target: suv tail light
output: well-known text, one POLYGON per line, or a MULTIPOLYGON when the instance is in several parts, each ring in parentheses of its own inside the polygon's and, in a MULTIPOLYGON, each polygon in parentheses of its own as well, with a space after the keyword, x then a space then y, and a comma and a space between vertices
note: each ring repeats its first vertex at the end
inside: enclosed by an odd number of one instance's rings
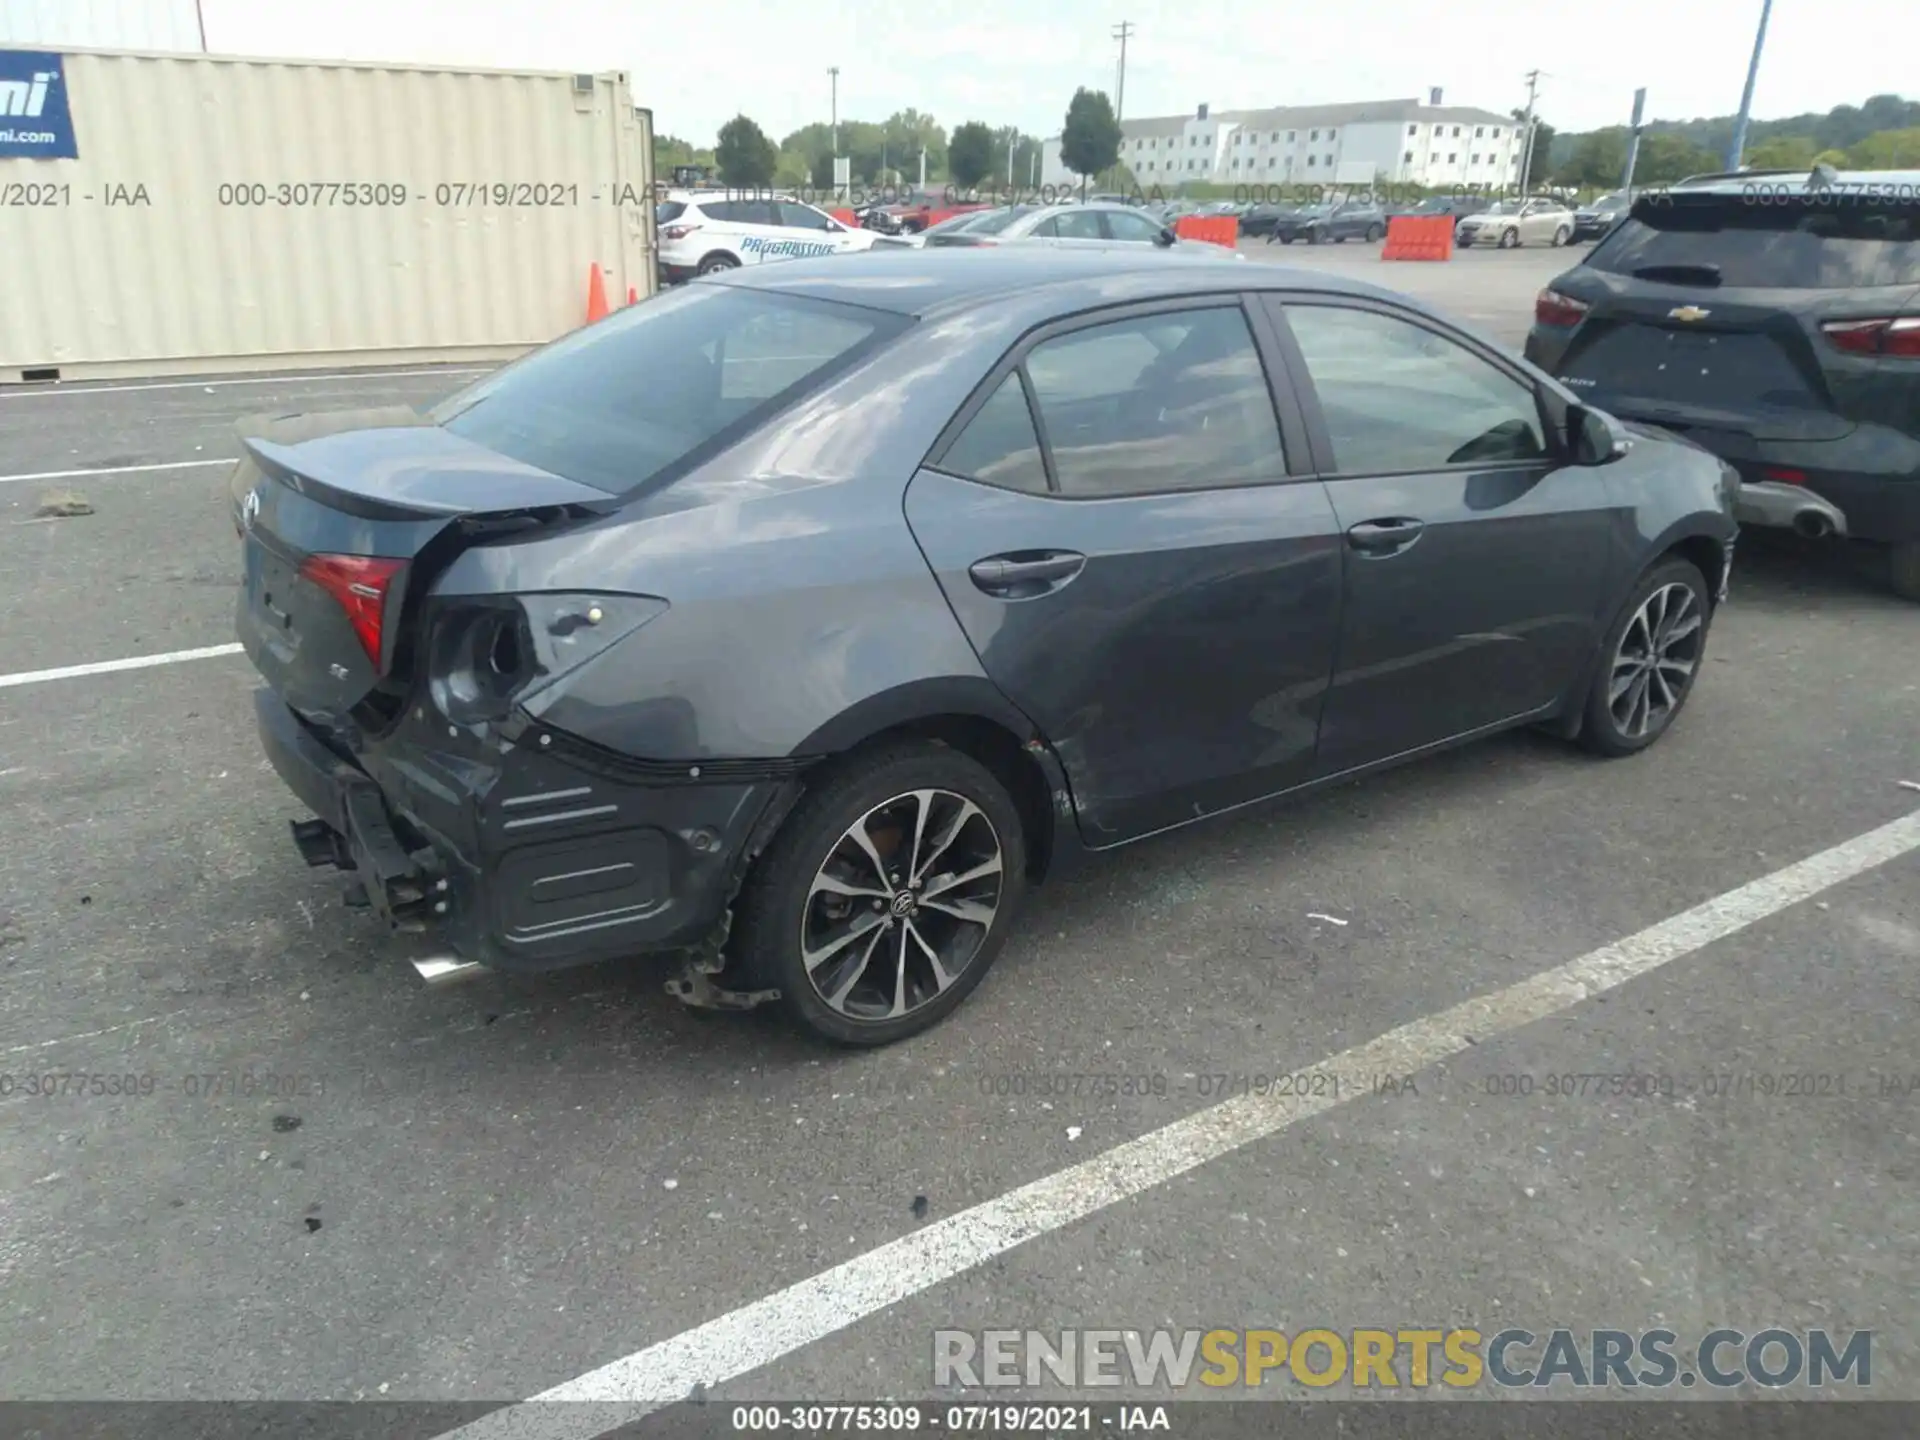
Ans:
POLYGON ((1822 329, 1830 343, 1840 350, 1853 354, 1907 358, 1920 358, 1920 316, 1909 316, 1824 322, 1822 329))
POLYGON ((673 224, 665 227, 660 231, 661 238, 670 241, 681 241, 699 229, 697 224, 673 224))
POLYGON ((381 661, 384 608, 391 582, 406 562, 400 559, 318 554, 308 557, 300 566, 300 575, 318 586, 335 600, 346 613, 359 640, 378 671, 381 661))
POLYGON ((1548 288, 1540 291, 1535 302, 1535 320, 1537 324, 1559 327, 1570 327, 1578 324, 1590 308, 1589 304, 1548 288))

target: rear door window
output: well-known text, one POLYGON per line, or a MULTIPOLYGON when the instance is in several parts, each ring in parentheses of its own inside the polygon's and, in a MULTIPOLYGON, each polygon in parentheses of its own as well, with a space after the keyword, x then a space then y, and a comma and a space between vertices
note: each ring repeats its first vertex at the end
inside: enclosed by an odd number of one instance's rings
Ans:
POLYGON ((1688 285, 1739 288, 1828 289, 1869 288, 1920 284, 1920 205, 1878 203, 1865 195, 1839 195, 1830 200, 1783 196, 1770 205, 1765 195, 1689 196, 1677 194, 1639 202, 1632 215, 1587 258, 1589 267, 1615 274, 1688 285))
POLYGON ((1020 375, 1016 372, 1008 375, 948 448, 936 468, 990 485, 1033 493, 1044 493, 1049 489, 1045 465, 1020 375))
POLYGON ((571 333, 444 401, 429 417, 451 432, 514 459, 614 494, 626 494, 661 475, 710 443, 743 433, 911 323, 902 315, 741 288, 701 285, 672 290, 571 333))
POLYGON ((1061 493, 1094 498, 1235 486, 1285 480, 1287 467, 1263 364, 1242 310, 1236 306, 1189 310, 1097 324, 1039 343, 1025 361, 1061 493))

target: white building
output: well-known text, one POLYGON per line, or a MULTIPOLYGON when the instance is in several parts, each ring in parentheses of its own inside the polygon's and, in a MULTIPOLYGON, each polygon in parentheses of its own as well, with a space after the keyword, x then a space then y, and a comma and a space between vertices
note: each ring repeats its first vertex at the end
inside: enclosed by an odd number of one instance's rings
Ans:
MULTIPOLYGON (((1327 184, 1398 184, 1495 190, 1520 184, 1526 128, 1508 115, 1471 107, 1444 106, 1436 89, 1427 103, 1412 99, 1210 113, 1203 103, 1193 115, 1123 120, 1120 158, 1142 190, 1172 189, 1185 182, 1299 188, 1327 184)), ((1075 186, 1079 180, 1061 162, 1058 136, 1042 144, 1042 185, 1075 186)))

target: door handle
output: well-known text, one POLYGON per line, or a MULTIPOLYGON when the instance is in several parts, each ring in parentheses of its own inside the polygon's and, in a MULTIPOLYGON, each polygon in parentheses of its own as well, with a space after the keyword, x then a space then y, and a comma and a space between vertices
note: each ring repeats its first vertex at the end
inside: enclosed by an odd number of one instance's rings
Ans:
POLYGON ((1412 543, 1424 530, 1424 522, 1409 518, 1391 518, 1358 523, 1346 531, 1350 545, 1355 549, 1367 553, 1390 553, 1401 549, 1412 543))
POLYGON ((989 594, 1003 595, 1018 591, 1031 595, 1043 593, 1073 578, 1085 565, 1087 557, 1076 552, 1059 551, 991 557, 976 562, 968 568, 970 577, 978 588, 989 594))

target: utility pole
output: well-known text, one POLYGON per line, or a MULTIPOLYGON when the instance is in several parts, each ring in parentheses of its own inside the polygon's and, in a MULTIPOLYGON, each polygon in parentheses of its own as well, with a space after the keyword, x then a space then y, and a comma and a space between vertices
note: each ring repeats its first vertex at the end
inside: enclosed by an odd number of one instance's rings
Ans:
POLYGON ((1136 29, 1131 22, 1122 22, 1111 30, 1112 36, 1120 42, 1120 49, 1115 104, 1115 117, 1117 121, 1124 117, 1124 87, 1126 68, 1126 52, 1128 40, 1136 29))
POLYGON ((1632 187, 1643 126, 1644 110, 1647 91, 1644 87, 1636 90, 1629 130, 1628 150, 1621 189, 1631 203, 1632 187))
POLYGON ((1019 131, 1017 126, 1011 128, 1009 138, 1007 172, 1007 187, 1010 196, 1015 186, 1014 169, 1015 151, 1019 136, 1019 131))
POLYGON ((1530 195, 1531 173, 1535 141, 1536 119, 1535 113, 1538 85, 1545 72, 1535 69, 1527 73, 1528 93, 1525 122, 1526 132, 1523 151, 1521 185, 1523 199, 1530 195))
POLYGON ((837 79, 841 67, 833 66, 828 69, 832 88, 831 111, 831 123, 833 155, 836 160, 839 154, 837 122, 837 79))
POLYGON ((1741 168, 1752 100, 1766 35, 1772 0, 1763 0, 1760 18, 1740 106, 1726 159, 1726 170, 1735 171, 1741 168))
POLYGON ((208 52, 203 10, 201 0, 195 0, 195 7, 196 19, 200 43, 203 53, 208 52))

